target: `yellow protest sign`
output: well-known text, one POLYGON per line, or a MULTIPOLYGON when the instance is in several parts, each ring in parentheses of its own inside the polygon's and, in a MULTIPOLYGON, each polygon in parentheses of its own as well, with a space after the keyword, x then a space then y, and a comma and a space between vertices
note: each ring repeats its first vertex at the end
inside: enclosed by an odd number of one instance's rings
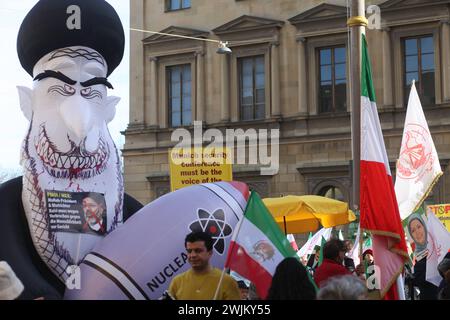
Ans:
POLYGON ((436 205, 429 205, 428 204, 427 209, 432 211, 436 216, 444 225, 449 232, 450 232, 450 204, 438 204, 436 205))
POLYGON ((171 191, 174 191, 190 185, 223 181, 232 181, 232 162, 230 150, 226 148, 192 148, 174 148, 169 150, 170 181, 171 191))

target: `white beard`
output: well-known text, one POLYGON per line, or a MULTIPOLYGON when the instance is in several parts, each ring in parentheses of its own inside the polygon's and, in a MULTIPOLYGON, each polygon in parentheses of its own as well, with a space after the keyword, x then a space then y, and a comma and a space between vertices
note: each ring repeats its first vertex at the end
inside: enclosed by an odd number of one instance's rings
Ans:
MULTIPOLYGON (((78 264, 93 248, 97 242, 103 236, 81 233, 51 232, 49 226, 49 219, 45 195, 45 191, 92 192, 101 193, 105 195, 107 218, 107 234, 119 225, 123 223, 122 211, 123 207, 123 180, 118 152, 107 129, 105 135, 99 138, 99 142, 109 153, 103 157, 105 162, 96 169, 78 170, 72 170, 79 165, 71 165, 70 175, 63 169, 56 173, 49 169, 49 163, 42 156, 45 143, 42 142, 42 126, 31 121, 30 128, 22 146, 21 163, 24 169, 22 197, 23 205, 33 241, 38 253, 54 273, 64 282, 71 275, 67 272, 69 266, 78 264)), ((82 152, 77 158, 90 157, 94 161, 93 157, 82 152)), ((56 148, 48 143, 47 148, 56 148)), ((71 157, 59 156, 66 159, 71 157)), ((48 154, 52 153, 44 150, 48 154)))

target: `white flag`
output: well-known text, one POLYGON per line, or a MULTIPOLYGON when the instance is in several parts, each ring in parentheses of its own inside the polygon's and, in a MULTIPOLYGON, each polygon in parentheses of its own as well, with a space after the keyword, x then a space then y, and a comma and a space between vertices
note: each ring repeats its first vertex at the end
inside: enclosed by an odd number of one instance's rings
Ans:
POLYGON ((313 250, 316 245, 321 245, 321 243, 322 235, 325 240, 329 240, 331 236, 332 231, 332 227, 330 228, 323 228, 316 232, 313 237, 307 241, 305 245, 298 251, 297 250, 297 254, 300 258, 308 254, 311 254, 313 250))
POLYGON ((353 247, 351 251, 347 253, 347 255, 348 257, 353 259, 355 266, 358 266, 360 263, 359 253, 360 239, 360 225, 358 225, 358 228, 357 233, 353 247))
POLYGON ((437 269, 438 264, 440 263, 450 248, 450 234, 443 225, 440 221, 434 214, 431 210, 428 211, 427 228, 427 244, 428 254, 426 264, 426 281, 430 282, 439 287, 439 284, 443 278, 442 278, 437 269))
POLYGON ((413 81, 410 93, 407 110, 400 153, 397 163, 395 190, 401 218, 403 220, 420 207, 423 201, 428 195, 434 185, 442 174, 438 156, 423 112, 419 97, 413 81))

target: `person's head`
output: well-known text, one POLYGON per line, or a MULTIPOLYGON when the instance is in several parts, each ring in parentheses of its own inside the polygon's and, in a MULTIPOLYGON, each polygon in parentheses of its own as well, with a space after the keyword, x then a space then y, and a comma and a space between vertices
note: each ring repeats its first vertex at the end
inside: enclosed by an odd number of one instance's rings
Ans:
POLYGON ((206 271, 209 267, 209 261, 212 256, 213 252, 212 248, 214 243, 212 238, 207 232, 192 232, 186 236, 185 241, 185 247, 187 252, 188 260, 191 266, 194 271, 199 272, 206 271))
POLYGON ((427 241, 427 233, 426 229, 425 224, 422 218, 419 214, 412 214, 408 221, 408 229, 409 233, 416 245, 416 251, 421 251, 425 249, 426 249, 427 241))
POLYGON ((343 263, 345 256, 346 250, 347 250, 345 245, 344 242, 338 239, 331 239, 325 243, 323 250, 323 258, 333 260, 341 264, 343 263))
POLYGON ((374 261, 373 255, 373 251, 371 249, 367 249, 367 251, 366 249, 362 255, 363 260, 367 263, 370 264, 372 264, 374 261))
POLYGON ((288 257, 281 261, 278 265, 272 278, 272 282, 268 294, 267 299, 272 300, 314 300, 316 294, 315 289, 308 276, 308 272, 306 269, 296 258, 288 257))
POLYGON ((238 282, 237 280, 239 290, 240 292, 241 300, 247 300, 248 298, 249 287, 247 285, 243 280, 239 280, 238 282))
POLYGON ((77 234, 60 232, 53 233, 45 220, 47 207, 45 201, 37 196, 48 190, 63 190, 69 192, 97 192, 105 195, 108 218, 107 230, 112 232, 123 220, 122 211, 124 187, 119 154, 107 126, 114 117, 119 97, 108 96, 108 88, 113 89, 107 79, 120 63, 123 56, 125 40, 123 26, 114 8, 105 0, 39 0, 27 14, 20 27, 17 39, 17 51, 20 63, 33 80, 32 88, 18 87, 20 104, 23 113, 29 122, 29 127, 23 142, 21 161, 24 171, 24 188, 22 196, 26 215, 40 226, 31 231, 31 235, 40 255, 53 271, 64 281, 68 274, 59 270, 67 270, 67 265, 78 264, 100 238, 89 237, 81 234, 83 244, 80 250, 77 234), (78 262, 68 258, 79 257, 78 262))
POLYGON ((364 300, 368 299, 368 291, 366 286, 364 282, 355 276, 351 275, 342 276, 332 277, 322 285, 317 294, 317 300, 364 300))
POLYGON ((252 281, 249 286, 248 295, 248 300, 261 300, 261 299, 258 294, 256 288, 255 284, 252 281))
POLYGON ((85 197, 82 201, 83 210, 85 215, 85 218, 88 223, 96 223, 101 220, 106 207, 104 198, 102 195, 94 193, 90 193, 89 196, 85 197))
POLYGON ((350 252, 352 250, 353 246, 352 242, 349 240, 344 240, 344 244, 346 249, 346 252, 350 252))
POLYGON ((0 261, 0 300, 13 300, 18 298, 23 291, 24 287, 21 281, 17 277, 7 262, 4 261, 0 261))

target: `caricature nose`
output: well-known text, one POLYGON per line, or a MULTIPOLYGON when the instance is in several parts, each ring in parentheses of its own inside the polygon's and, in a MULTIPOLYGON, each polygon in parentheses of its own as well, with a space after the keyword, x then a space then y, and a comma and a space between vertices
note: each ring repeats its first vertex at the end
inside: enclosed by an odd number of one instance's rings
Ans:
POLYGON ((60 106, 60 112, 62 117, 64 121, 67 126, 72 132, 80 141, 85 138, 93 126, 93 118, 91 108, 88 101, 80 96, 76 95, 69 98, 60 106))

